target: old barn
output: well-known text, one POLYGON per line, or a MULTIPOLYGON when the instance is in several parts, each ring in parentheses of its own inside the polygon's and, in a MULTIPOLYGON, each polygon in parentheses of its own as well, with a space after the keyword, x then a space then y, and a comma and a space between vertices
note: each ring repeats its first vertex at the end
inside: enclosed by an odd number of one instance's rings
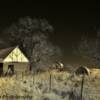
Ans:
POLYGON ((0 52, 0 75, 7 73, 9 70, 10 69, 13 73, 16 72, 24 72, 28 70, 29 68, 29 60, 28 59, 23 52, 22 52, 18 46, 14 47, 12 47, 4 49, 1 49, 0 52))

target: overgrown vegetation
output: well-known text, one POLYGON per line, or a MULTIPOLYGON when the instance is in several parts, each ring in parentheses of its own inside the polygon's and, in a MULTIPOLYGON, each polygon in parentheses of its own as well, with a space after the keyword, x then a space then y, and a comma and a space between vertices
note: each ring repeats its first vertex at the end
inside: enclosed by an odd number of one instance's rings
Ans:
MULTIPOLYGON (((75 76, 71 77, 72 75, 70 73, 66 72, 60 72, 53 71, 49 72, 39 73, 35 75, 25 75, 24 74, 23 79, 21 75, 10 77, 0 78, 0 96, 6 95, 9 96, 32 96, 32 99, 30 98, 29 100, 81 100, 80 97, 81 87, 81 83, 82 79, 81 76, 75 76), (51 78, 50 80, 50 76, 51 74, 51 78), (51 80, 51 84, 50 82, 51 80)), ((85 77, 84 81, 83 96, 83 100, 99 100, 100 98, 100 94, 99 96, 100 90, 100 77, 86 76, 85 77)), ((18 100, 24 100, 26 99, 22 98, 18 100)), ((7 99, 10 100, 12 99, 7 99)), ((2 100, 1 98, 0 100, 2 100)))

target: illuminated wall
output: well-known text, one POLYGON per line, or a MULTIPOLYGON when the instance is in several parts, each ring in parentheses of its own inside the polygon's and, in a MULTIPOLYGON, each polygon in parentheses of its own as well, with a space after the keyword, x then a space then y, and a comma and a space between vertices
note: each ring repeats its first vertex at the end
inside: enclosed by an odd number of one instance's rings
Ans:
POLYGON ((25 58, 25 56, 17 46, 4 60, 3 62, 5 63, 6 62, 29 62, 29 60, 28 60, 26 56, 25 58))

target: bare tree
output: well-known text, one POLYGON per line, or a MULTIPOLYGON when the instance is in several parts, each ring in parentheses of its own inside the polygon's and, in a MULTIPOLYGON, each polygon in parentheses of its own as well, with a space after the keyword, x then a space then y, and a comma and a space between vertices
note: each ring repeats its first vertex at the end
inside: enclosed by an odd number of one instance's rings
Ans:
POLYGON ((33 19, 29 17, 26 17, 21 19, 17 22, 19 23, 16 23, 7 28, 4 32, 4 34, 8 36, 9 37, 5 39, 10 42, 10 45, 19 45, 19 46, 27 55, 30 61, 31 65, 34 63, 36 64, 33 66, 47 66, 52 63, 55 62, 53 61, 59 58, 61 53, 60 49, 56 46, 53 45, 49 40, 49 34, 53 32, 53 27, 49 24, 47 20, 43 19, 33 19))
POLYGON ((98 37, 90 39, 87 37, 82 37, 80 43, 79 41, 78 47, 75 51, 77 54, 81 56, 87 60, 88 60, 89 64, 91 65, 91 64, 95 66, 100 66, 100 31, 99 33, 98 31, 97 36, 98 37))

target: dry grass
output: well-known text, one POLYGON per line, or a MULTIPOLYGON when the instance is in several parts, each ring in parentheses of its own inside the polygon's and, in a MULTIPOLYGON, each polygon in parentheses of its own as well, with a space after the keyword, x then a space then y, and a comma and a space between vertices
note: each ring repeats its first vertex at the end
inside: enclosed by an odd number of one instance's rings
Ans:
MULTIPOLYGON (((81 76, 72 76, 70 73, 66 72, 60 72, 53 71, 49 72, 46 72, 34 75, 35 76, 31 75, 24 76, 22 79, 21 75, 17 76, 17 79, 16 76, 10 77, 12 78, 7 77, 3 78, 0 78, 0 96, 5 96, 3 95, 9 96, 13 95, 14 96, 32 96, 32 99, 30 97, 30 100, 72 100, 74 99, 71 99, 71 96, 73 96, 73 98, 77 98, 73 100, 80 100, 79 99, 80 95, 81 83, 81 76), (50 74, 51 76, 51 91, 50 88, 50 74), (71 94, 74 93, 73 95, 71 94)), ((100 77, 95 78, 90 76, 86 76, 84 85, 83 94, 84 100, 100 100, 100 77)), ((25 98, 23 97, 19 99, 12 99, 12 100, 21 100, 25 100, 25 98)), ((1 98, 0 100, 6 100, 6 98, 1 98)), ((12 98, 8 99, 11 100, 12 98)))

